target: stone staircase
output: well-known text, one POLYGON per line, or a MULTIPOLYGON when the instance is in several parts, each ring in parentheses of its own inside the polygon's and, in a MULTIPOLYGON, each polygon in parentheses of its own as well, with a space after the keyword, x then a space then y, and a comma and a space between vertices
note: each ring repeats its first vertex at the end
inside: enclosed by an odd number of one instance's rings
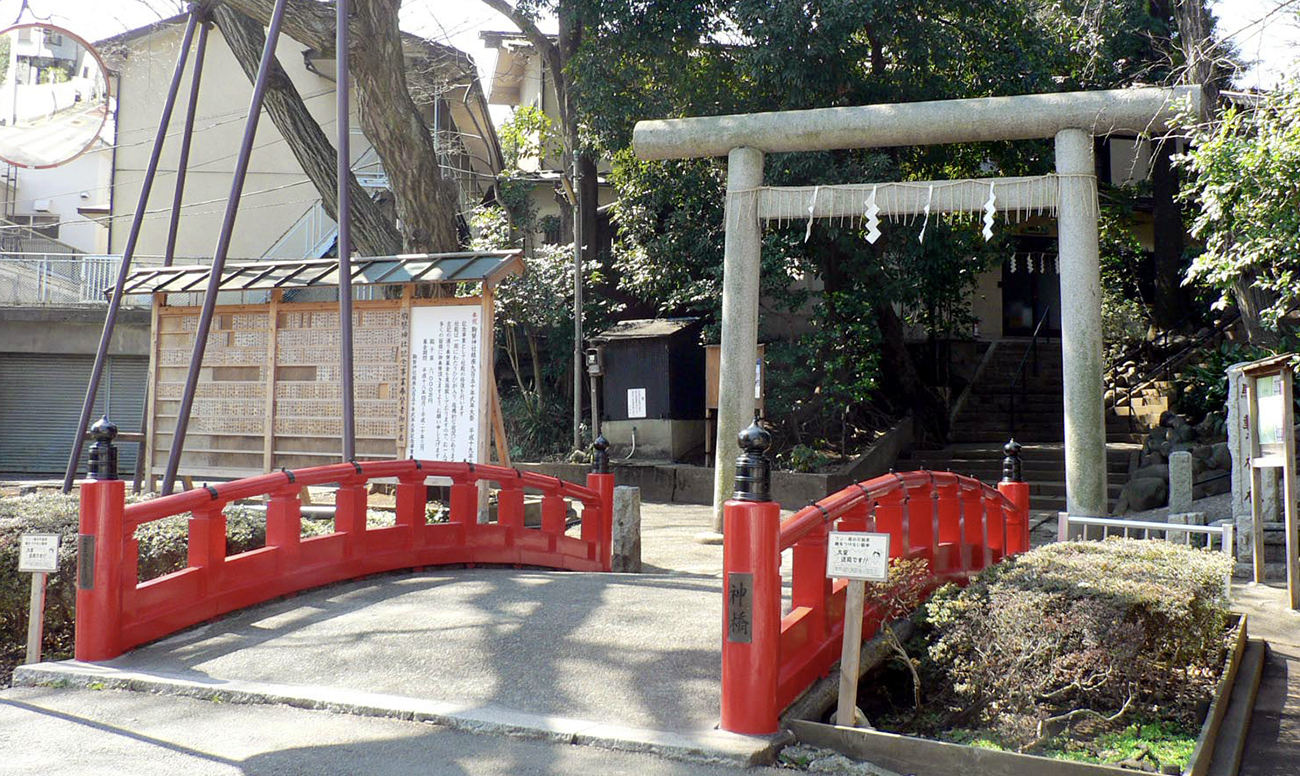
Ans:
MULTIPOLYGON (((1001 477, 1002 447, 1010 436, 1025 446, 1021 454, 1025 479, 1031 484, 1031 508, 1035 510, 1061 510, 1065 508, 1064 418, 1060 341, 1039 341, 1036 371, 1032 354, 1023 369, 1023 388, 1018 387, 1014 398, 1015 416, 1013 429, 1009 412, 1013 401, 1008 391, 1029 345, 1029 339, 1007 339, 994 343, 950 427, 950 447, 936 451, 915 451, 898 463, 898 469, 950 470, 992 482, 1001 477)), ((1145 389, 1140 400, 1135 394, 1133 427, 1126 416, 1106 411, 1108 496, 1113 505, 1128 477, 1130 454, 1138 448, 1148 423, 1159 419, 1164 388, 1145 389)))

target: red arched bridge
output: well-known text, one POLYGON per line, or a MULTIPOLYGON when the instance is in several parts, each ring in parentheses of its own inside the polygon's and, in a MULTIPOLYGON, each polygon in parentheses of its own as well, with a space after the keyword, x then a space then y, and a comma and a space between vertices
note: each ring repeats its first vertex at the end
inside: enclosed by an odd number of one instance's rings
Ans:
MULTIPOLYGON (((305 589, 386 571, 456 564, 522 565, 577 571, 609 571, 614 478, 600 461, 584 487, 553 477, 496 466, 414 460, 347 463, 271 473, 126 505, 124 482, 114 478, 112 435, 101 428, 92 451, 92 478, 82 483, 75 655, 81 661, 107 661, 135 647, 226 613, 305 589), (189 514, 187 568, 140 582, 136 530, 151 521, 189 514), (238 500, 266 498, 266 546, 227 556, 225 508, 238 500), (300 493, 305 486, 337 485, 333 532, 302 538, 300 493), (396 522, 387 528, 367 526, 367 484, 373 480, 396 481, 396 522), (449 521, 431 524, 426 516, 429 477, 451 481, 449 521), (497 485, 497 521, 479 523, 479 483, 497 485), (541 527, 524 525, 525 489, 541 493, 541 527), (569 502, 581 509, 578 536, 565 535, 569 502)), ((767 497, 766 433, 752 426, 746 433, 736 495, 725 508, 724 591, 742 577, 749 596, 723 601, 721 728, 740 734, 776 733, 780 712, 836 663, 843 632, 846 584, 826 578, 827 539, 832 530, 888 532, 891 557, 922 559, 929 565, 933 588, 947 582, 964 583, 970 575, 1028 547, 1028 486, 1019 480, 1019 458, 1008 457, 1005 480, 995 488, 956 473, 919 471, 887 475, 843 488, 781 521, 779 506, 767 497), (783 614, 782 551, 792 550, 791 608, 783 614), (737 615, 746 618, 746 631, 738 636, 726 623, 737 615)), ((868 602, 863 636, 874 636, 884 615, 868 602)))

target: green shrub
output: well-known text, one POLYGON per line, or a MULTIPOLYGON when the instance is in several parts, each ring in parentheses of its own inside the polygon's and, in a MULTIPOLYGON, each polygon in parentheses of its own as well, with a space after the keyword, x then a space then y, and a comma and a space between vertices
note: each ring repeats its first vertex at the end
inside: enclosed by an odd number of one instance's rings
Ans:
POLYGON ((31 574, 18 572, 20 537, 22 533, 55 533, 60 535, 59 571, 47 576, 44 649, 51 658, 70 657, 73 644, 73 627, 76 585, 76 549, 79 507, 76 495, 41 494, 0 498, 0 685, 6 684, 11 668, 24 660, 30 594, 31 574))
MULTIPOLYGON (((1177 390, 1176 409, 1194 423, 1198 422, 1211 412, 1225 416, 1228 393, 1227 369, 1234 364, 1251 361, 1273 355, 1270 351, 1242 343, 1226 342, 1215 349, 1207 349, 1200 356, 1183 367, 1174 380, 1177 390)), ((1284 344, 1284 349, 1295 349, 1298 343, 1292 341, 1284 344)))
POLYGON ((949 587, 937 592, 923 610, 924 627, 931 629, 926 684, 945 708, 941 725, 986 730, 999 740, 1018 749, 1037 749, 1077 722, 1102 718, 1121 728, 1135 719, 1152 718, 1195 728, 1198 714, 1211 695, 1224 657, 1227 610, 1224 582, 1231 563, 1222 553, 1194 549, 1167 542, 1119 540, 1059 543, 1037 549, 982 572, 964 589, 949 587))

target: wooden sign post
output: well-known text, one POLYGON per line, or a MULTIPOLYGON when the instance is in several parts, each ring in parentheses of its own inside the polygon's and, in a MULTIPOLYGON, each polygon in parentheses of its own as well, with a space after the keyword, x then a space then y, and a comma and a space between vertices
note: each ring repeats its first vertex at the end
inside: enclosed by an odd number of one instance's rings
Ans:
POLYGON ((26 654, 26 664, 40 663, 41 655, 47 574, 57 572, 60 535, 51 533, 30 533, 20 535, 19 573, 32 573, 31 596, 29 610, 28 634, 26 654))
POLYGON ((827 558, 827 577, 848 579, 847 584, 839 695, 836 719, 837 725, 854 727, 865 599, 865 581, 883 582, 888 580, 889 533, 833 532, 829 535, 827 558))
POLYGON ((1252 536, 1256 582, 1263 582, 1264 552, 1263 524, 1264 508, 1262 501, 1263 484, 1262 469, 1282 469, 1282 482, 1287 584, 1289 605, 1292 610, 1300 610, 1300 537, 1297 533, 1295 427, 1292 366, 1293 355, 1287 354, 1257 361, 1242 368, 1248 387, 1249 408, 1252 536))

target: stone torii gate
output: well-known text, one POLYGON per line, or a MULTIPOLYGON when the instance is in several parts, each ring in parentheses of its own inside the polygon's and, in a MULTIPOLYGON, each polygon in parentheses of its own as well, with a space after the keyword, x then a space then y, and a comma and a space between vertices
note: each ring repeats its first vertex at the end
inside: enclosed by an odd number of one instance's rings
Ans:
POLYGON ((1058 215, 1067 495, 1070 514, 1105 515, 1107 508, 1097 190, 1092 136, 1116 133, 1163 133, 1184 110, 1198 116, 1203 106, 1199 86, 1023 95, 646 121, 637 123, 632 140, 636 154, 646 160, 728 156, 719 403, 713 509, 715 531, 721 532, 722 505, 734 486, 735 459, 726 453, 754 413, 753 370, 757 352, 761 234, 763 221, 820 218, 862 219, 869 200, 879 208, 878 215, 890 216, 980 211, 996 192, 999 211, 1055 211, 1058 215), (1036 139, 1055 139, 1056 174, 1038 177, 783 188, 763 186, 764 153, 1036 139))

